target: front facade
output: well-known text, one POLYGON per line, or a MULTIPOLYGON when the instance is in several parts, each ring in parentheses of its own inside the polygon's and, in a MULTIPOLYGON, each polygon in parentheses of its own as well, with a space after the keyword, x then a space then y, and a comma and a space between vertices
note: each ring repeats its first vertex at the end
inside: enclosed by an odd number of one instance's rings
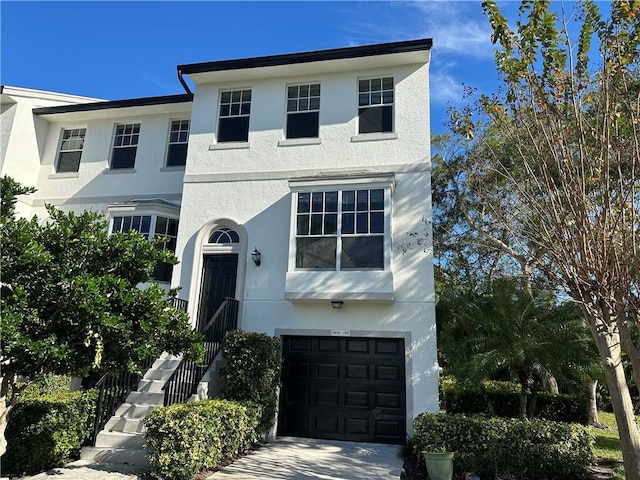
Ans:
POLYGON ((6 140, 3 132, 2 172, 39 189, 21 205, 24 214, 43 214, 45 201, 66 210, 96 209, 108 215, 110 231, 138 230, 146 234, 166 236, 181 262, 172 269, 158 267, 155 278, 167 286, 180 284, 195 328, 202 328, 226 296, 240 300, 239 328, 273 335, 282 339, 284 370, 276 433, 283 435, 398 443, 410 431, 412 419, 421 412, 438 410, 436 337, 432 256, 429 222, 431 215, 428 69, 431 40, 414 41, 178 66, 178 74, 188 94, 98 103, 83 98, 69 104, 28 102, 23 123, 5 120, 5 112, 23 103, 11 96, 20 89, 3 89, 2 124, 12 124, 6 140), (8 147, 24 140, 16 134, 37 123, 29 148, 37 145, 27 165, 8 147), (422 243, 418 248, 404 248, 412 232, 420 232, 422 243), (196 85, 192 95, 185 79, 196 85))

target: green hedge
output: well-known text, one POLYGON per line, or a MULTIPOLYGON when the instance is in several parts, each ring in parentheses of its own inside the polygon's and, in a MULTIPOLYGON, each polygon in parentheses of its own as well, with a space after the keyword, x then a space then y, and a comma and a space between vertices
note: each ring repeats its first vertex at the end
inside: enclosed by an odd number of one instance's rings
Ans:
POLYGON ((76 456, 85 440, 89 438, 92 430, 96 398, 96 391, 87 391, 83 392, 67 392, 37 397, 29 395, 19 401, 9 414, 6 432, 7 450, 2 459, 2 474, 31 474, 62 465, 70 458, 76 456))
POLYGON ((152 476, 164 480, 190 480, 198 471, 215 469, 238 454, 248 450, 258 441, 258 427, 261 415, 261 409, 253 405, 244 405, 238 402, 213 399, 155 408, 145 420, 145 446, 148 450, 147 457, 150 463, 152 476))
MULTIPOLYGON (((541 391, 537 396, 535 417, 552 421, 576 423, 587 425, 589 420, 587 399, 568 395, 554 395, 541 391)), ((450 379, 446 379, 440 384, 441 408, 448 413, 458 414, 490 414, 485 395, 477 386, 464 386, 458 385, 450 379)), ((493 406, 495 415, 500 417, 511 418, 519 418, 520 408, 520 393, 517 385, 507 382, 485 382, 485 391, 493 406)), ((527 401, 532 401, 530 396, 527 401)))
POLYGON ((279 339, 258 333, 239 331, 230 331, 225 336, 223 343, 223 354, 226 364, 221 373, 223 380, 223 387, 222 396, 226 399, 253 403, 261 406, 263 410, 259 428, 262 434, 268 432, 273 425, 277 406, 277 391, 280 384, 281 361, 281 349, 279 339))
POLYGON ((563 478, 583 478, 593 460, 593 436, 589 429, 581 425, 540 420, 525 420, 490 417, 423 413, 414 420, 413 454, 414 460, 422 461, 419 454, 425 450, 437 450, 444 449, 455 452, 455 472, 474 472, 482 478, 520 478, 530 480, 549 480, 563 478))

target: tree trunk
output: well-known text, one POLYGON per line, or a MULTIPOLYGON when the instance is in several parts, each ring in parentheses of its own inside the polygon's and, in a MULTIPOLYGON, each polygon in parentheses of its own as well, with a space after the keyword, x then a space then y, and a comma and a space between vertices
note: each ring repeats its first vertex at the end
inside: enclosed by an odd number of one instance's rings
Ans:
POLYGON ((635 420, 634 411, 623 367, 619 333, 616 329, 608 328, 592 316, 589 323, 602 361, 620 437, 626 480, 640 480, 640 432, 635 420))
POLYGON ((596 394, 598 381, 597 380, 593 380, 588 382, 585 386, 585 392, 588 398, 589 425, 590 425, 596 428, 606 428, 606 426, 600 422, 598 414, 596 394))
POLYGON ((527 414, 527 388, 526 383, 525 383, 521 381, 520 407, 519 418, 526 418, 527 414))
POLYGON ((12 406, 7 404, 7 397, 3 395, 0 399, 0 456, 4 455, 6 451, 7 443, 5 436, 5 432, 7 424, 7 418, 12 406))

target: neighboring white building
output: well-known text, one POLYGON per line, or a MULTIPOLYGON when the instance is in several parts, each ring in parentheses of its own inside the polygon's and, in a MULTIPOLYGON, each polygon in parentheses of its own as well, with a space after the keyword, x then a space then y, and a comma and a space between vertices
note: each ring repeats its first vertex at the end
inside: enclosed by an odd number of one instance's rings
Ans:
POLYGON ((2 88, 2 172, 39 190, 21 203, 20 213, 43 215, 45 202, 66 210, 96 209, 108 215, 111 231, 133 229, 169 237, 180 263, 171 270, 157 271, 158 280, 180 286, 195 328, 205 323, 226 295, 240 300, 240 328, 282 338, 284 365, 278 432, 283 435, 398 443, 411 429, 412 418, 423 411, 438 411, 438 375, 431 238, 429 75, 430 39, 178 66, 178 76, 187 90, 186 77, 195 85, 195 93, 117 101, 103 101, 8 87, 2 88), (428 234, 420 248, 399 248, 416 230, 428 234), (260 265, 255 264, 250 253, 260 251, 260 265))

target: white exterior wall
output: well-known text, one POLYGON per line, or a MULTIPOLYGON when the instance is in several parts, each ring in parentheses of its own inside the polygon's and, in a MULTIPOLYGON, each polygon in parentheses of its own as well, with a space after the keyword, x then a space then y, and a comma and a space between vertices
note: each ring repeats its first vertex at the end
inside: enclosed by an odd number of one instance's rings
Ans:
MULTIPOLYGON (((0 176, 8 175, 25 186, 37 186, 42 154, 47 135, 48 127, 47 122, 34 116, 32 112, 33 108, 82 103, 98 100, 88 98, 14 87, 2 87, 1 104, 2 151, 0 155, 2 162, 0 166, 0 176)), ((24 199, 19 199, 15 211, 20 215, 30 215, 30 209, 28 204, 24 203, 24 199)))
MULTIPOLYGON (((431 218, 430 187, 428 66, 422 64, 286 78, 275 78, 223 84, 197 84, 194 100, 190 142, 185 178, 177 253, 182 262, 174 270, 173 285, 183 285, 182 297, 189 300, 190 312, 194 322, 198 311, 202 265, 202 245, 218 220, 229 220, 238 225, 242 243, 236 297, 241 300, 241 329, 274 335, 331 335, 331 330, 349 330, 352 336, 405 337, 407 388, 407 431, 411 432, 412 419, 422 411, 438 411, 436 336, 432 252, 430 237, 425 248, 413 248, 403 254, 397 246, 408 238, 407 232, 431 230, 422 220, 431 218), (332 309, 329 301, 285 301, 285 282, 290 255, 291 193, 289 181, 306 177, 325 178, 329 187, 333 176, 383 174, 395 176, 395 191, 392 197, 392 232, 391 271, 393 275, 394 300, 390 303, 346 300, 342 310, 332 309), (395 81, 394 131, 398 135, 371 135, 372 141, 358 141, 357 132, 357 82, 360 77, 393 76, 395 81), (286 85, 321 83, 320 144, 278 146, 284 139, 286 85), (220 89, 252 89, 248 149, 216 144, 218 101, 220 89), (250 253, 255 247, 262 252, 262 263, 259 268, 253 264, 250 253)), ((356 272, 365 276, 374 276, 380 272, 356 272)))
POLYGON ((184 167, 165 167, 170 120, 191 118, 191 103, 185 103, 166 106, 164 113, 147 114, 149 107, 137 107, 125 109, 112 109, 87 112, 37 116, 32 113, 33 108, 52 104, 26 103, 17 105, 18 109, 8 143, 7 158, 1 174, 8 174, 27 186, 36 186, 37 192, 29 197, 31 208, 23 208, 22 215, 47 217, 44 203, 50 203, 62 209, 75 211, 92 210, 104 212, 109 204, 125 202, 134 199, 162 199, 180 205, 184 167), (134 169, 109 169, 115 126, 119 123, 141 123, 140 134, 134 169), (86 128, 85 141, 78 173, 55 173, 56 165, 63 129, 86 128), (38 125, 38 133, 30 125, 38 125))
MULTIPOLYGON (((56 122, 50 124, 38 181, 39 189, 35 197, 34 206, 39 207, 44 201, 74 209, 82 208, 88 204, 100 204, 105 206, 110 203, 123 202, 133 199, 160 198, 179 204, 182 190, 183 167, 164 168, 170 119, 174 118, 166 115, 136 115, 138 116, 92 120, 85 122, 56 122), (140 123, 140 135, 137 149, 134 169, 119 169, 111 170, 109 166, 116 123, 140 123), (86 128, 85 146, 83 150, 79 171, 75 173, 56 173, 55 169, 62 131, 71 128, 86 128)), ((190 114, 188 110, 176 117, 188 118, 190 114)))

